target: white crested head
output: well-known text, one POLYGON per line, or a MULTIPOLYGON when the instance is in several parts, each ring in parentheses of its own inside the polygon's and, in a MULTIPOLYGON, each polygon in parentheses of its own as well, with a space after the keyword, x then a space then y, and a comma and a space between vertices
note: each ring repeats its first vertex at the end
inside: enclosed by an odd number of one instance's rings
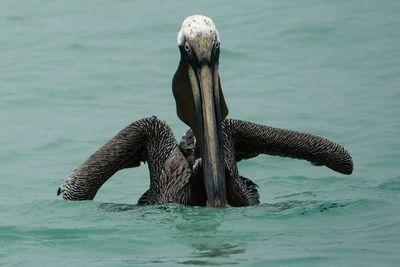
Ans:
POLYGON ((215 25, 211 19, 205 16, 199 15, 193 15, 186 18, 183 22, 181 28, 179 32, 177 41, 179 45, 184 45, 185 40, 189 40, 197 38, 204 35, 210 37, 215 38, 215 40, 219 41, 219 37, 218 32, 215 25))
POLYGON ((177 38, 178 46, 182 46, 187 42, 194 51, 199 59, 204 58, 209 58, 211 54, 212 49, 215 44, 219 45, 220 39, 215 25, 211 19, 205 16, 199 15, 194 15, 186 18, 183 22, 177 38))

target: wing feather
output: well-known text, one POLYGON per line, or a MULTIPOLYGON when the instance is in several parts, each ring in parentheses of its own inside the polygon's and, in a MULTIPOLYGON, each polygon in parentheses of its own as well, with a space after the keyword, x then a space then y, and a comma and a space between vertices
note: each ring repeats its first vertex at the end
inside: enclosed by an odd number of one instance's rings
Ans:
POLYGON ((324 165, 333 170, 345 174, 351 174, 353 170, 353 162, 351 156, 344 147, 329 139, 311 134, 299 132, 266 126, 238 120, 225 120, 225 123, 229 128, 230 126, 235 148, 235 156, 237 161, 252 158, 260 154, 265 154, 306 160, 318 166, 324 165))

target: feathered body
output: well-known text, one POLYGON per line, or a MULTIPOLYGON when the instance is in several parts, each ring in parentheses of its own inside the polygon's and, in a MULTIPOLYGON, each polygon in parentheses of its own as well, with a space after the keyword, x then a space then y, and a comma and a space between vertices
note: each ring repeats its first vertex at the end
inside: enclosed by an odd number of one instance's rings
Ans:
MULTIPOLYGON (((134 122, 121 131, 64 179, 64 183, 60 188, 58 194, 62 193, 64 198, 70 200, 88 200, 94 198, 99 188, 116 172, 121 169, 139 166, 143 162, 147 162, 150 175, 150 187, 137 202, 143 205, 167 203, 177 203, 188 205, 205 206, 207 202, 201 166, 202 162, 193 132, 190 129, 178 144, 169 126, 164 122, 155 117, 151 117, 134 122)), ((327 139, 313 135, 286 130, 235 120, 226 119, 223 123, 223 142, 226 176, 228 203, 232 206, 245 206, 259 204, 259 196, 256 184, 247 178, 240 176, 237 166, 238 161, 254 157, 262 153, 287 157, 303 158, 319 165, 325 165, 337 171, 348 174, 352 172, 352 160, 346 150, 341 146, 327 139)))
POLYGON ((240 175, 238 169, 237 162, 264 154, 308 160, 316 165, 323 165, 341 173, 350 174, 353 168, 351 156, 342 146, 328 139, 310 134, 275 128, 238 120, 226 119, 228 109, 223 96, 218 70, 219 62, 219 35, 211 19, 203 16, 191 16, 185 20, 178 35, 178 44, 181 54, 181 59, 173 79, 173 91, 177 106, 178 117, 191 128, 178 144, 171 130, 166 123, 155 117, 141 119, 127 126, 65 178, 64 182, 58 190, 58 194, 62 194, 64 199, 73 200, 92 200, 101 186, 119 170, 139 166, 143 161, 148 164, 150 179, 150 188, 138 199, 138 204, 146 205, 160 203, 178 203, 187 205, 224 207, 228 205, 233 206, 246 206, 259 204, 258 186, 252 181, 240 175))

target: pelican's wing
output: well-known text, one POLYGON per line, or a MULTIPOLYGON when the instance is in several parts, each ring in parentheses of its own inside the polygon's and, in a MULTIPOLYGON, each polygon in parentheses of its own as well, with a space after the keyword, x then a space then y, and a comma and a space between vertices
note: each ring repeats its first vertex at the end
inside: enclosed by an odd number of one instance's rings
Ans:
POLYGON ((161 175, 163 165, 173 151, 177 149, 177 144, 170 129, 166 124, 155 117, 151 117, 134 122, 122 130, 115 136, 92 155, 76 169, 65 178, 57 193, 62 194, 64 199, 73 200, 92 200, 101 186, 114 174, 121 169, 139 166, 141 161, 148 162, 149 166, 151 179, 161 175))
POLYGON ((344 147, 326 138, 310 134, 265 126, 237 120, 224 120, 225 127, 228 126, 235 146, 235 156, 237 161, 254 157, 260 154, 264 154, 281 156, 307 160, 316 165, 323 165, 328 167, 335 171, 345 174, 351 174, 353 169, 353 163, 350 154, 346 151, 344 147))

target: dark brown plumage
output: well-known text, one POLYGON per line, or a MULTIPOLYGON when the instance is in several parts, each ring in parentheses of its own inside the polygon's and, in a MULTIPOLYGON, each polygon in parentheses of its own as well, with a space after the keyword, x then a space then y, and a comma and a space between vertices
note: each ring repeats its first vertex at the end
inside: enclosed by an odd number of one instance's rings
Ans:
POLYGON ((150 175, 150 187, 137 202, 143 205, 172 202, 187 205, 210 206, 223 207, 227 205, 234 206, 246 206, 259 204, 258 186, 250 179, 240 176, 237 165, 238 161, 252 158, 260 154, 264 154, 308 160, 316 165, 324 165, 335 171, 350 175, 353 168, 351 156, 342 146, 325 138, 309 134, 275 128, 237 120, 227 119, 228 109, 223 96, 218 70, 219 62, 219 37, 214 24, 209 18, 202 16, 191 16, 185 20, 177 38, 181 55, 181 59, 173 79, 173 91, 177 106, 177 113, 180 119, 191 128, 178 144, 167 124, 154 117, 139 120, 127 126, 65 178, 64 182, 58 190, 58 194, 69 200, 92 200, 101 186, 113 175, 121 169, 139 166, 141 162, 147 162, 150 175))
MULTIPOLYGON (((139 166, 141 162, 147 162, 150 174, 150 187, 139 200, 137 204, 175 203, 204 206, 207 200, 202 175, 201 161, 195 139, 190 129, 178 145, 170 128, 166 124, 155 117, 151 117, 134 122, 121 131, 91 156, 81 165, 65 178, 64 184, 58 189, 58 194, 62 194, 64 199, 73 200, 84 200, 93 199, 101 186, 116 172, 121 169, 139 166)), ((239 175, 236 163, 241 160, 251 158, 261 154, 275 155, 307 160, 319 165, 324 165, 336 171, 346 174, 352 173, 352 161, 350 156, 344 148, 336 143, 325 138, 303 133, 269 127, 242 121, 226 119, 222 124, 224 156, 226 172, 227 198, 230 206, 245 206, 259 204, 259 198, 257 187, 252 181, 239 175)))

